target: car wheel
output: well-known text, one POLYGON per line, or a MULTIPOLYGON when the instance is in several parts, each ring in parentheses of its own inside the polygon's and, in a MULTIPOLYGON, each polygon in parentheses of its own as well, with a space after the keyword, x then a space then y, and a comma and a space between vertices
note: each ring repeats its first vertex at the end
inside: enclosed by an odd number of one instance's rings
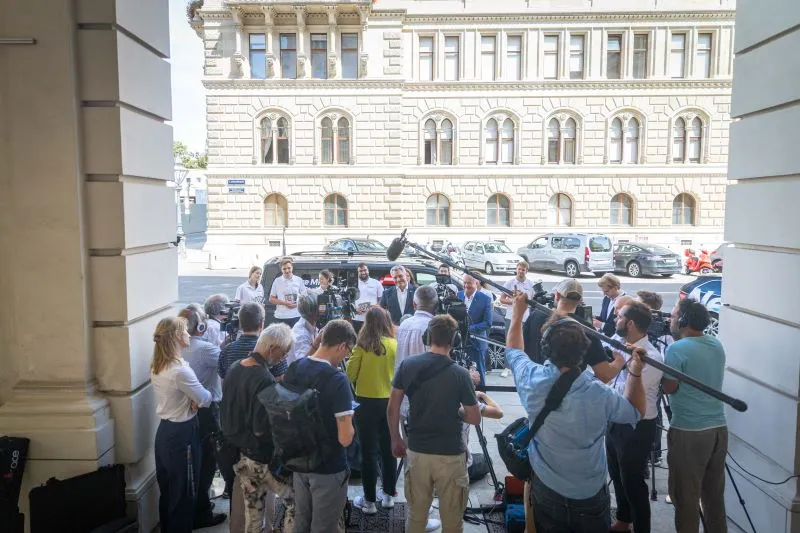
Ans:
POLYGON ((497 346, 493 344, 489 344, 487 353, 489 357, 490 369, 495 369, 502 370, 505 365, 505 349, 501 346, 497 346))
POLYGON ((633 261, 627 265, 627 272, 629 276, 633 278, 637 278, 641 276, 642 272, 641 267, 638 262, 633 261))
POLYGON ((704 275, 712 273, 712 269, 708 268, 709 267, 704 267, 700 269, 700 274, 702 274, 704 275))
POLYGON ((719 329, 719 317, 717 313, 709 312, 710 318, 710 322, 704 333, 710 336, 718 337, 719 329))
POLYGON ((487 275, 491 275, 494 274, 494 269, 491 263, 487 262, 485 265, 485 269, 484 269, 487 275))
POLYGON ((662 277, 666 278, 670 278, 674 275, 672 274, 661 274, 662 277))
POLYGON ((579 274, 579 268, 577 263, 573 261, 570 261, 565 264, 565 272, 567 276, 573 278, 577 278, 579 274))

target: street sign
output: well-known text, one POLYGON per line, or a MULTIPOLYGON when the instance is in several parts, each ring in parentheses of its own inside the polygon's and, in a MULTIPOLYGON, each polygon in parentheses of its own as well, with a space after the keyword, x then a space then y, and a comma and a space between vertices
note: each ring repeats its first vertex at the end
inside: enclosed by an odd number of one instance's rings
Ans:
POLYGON ((243 179, 229 179, 228 178, 227 183, 229 186, 236 185, 245 185, 245 180, 243 179))
POLYGON ((245 193, 245 188, 243 187, 228 187, 228 193, 238 194, 245 193))

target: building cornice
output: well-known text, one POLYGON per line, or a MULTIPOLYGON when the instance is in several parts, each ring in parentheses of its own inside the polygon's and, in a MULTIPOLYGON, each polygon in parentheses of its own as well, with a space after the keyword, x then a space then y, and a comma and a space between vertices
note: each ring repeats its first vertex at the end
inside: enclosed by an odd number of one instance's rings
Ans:
POLYGON ((370 15, 373 19, 401 17, 404 24, 435 24, 446 25, 469 24, 503 24, 507 23, 524 24, 595 23, 640 22, 652 22, 656 23, 690 21, 735 21, 735 10, 693 11, 586 12, 544 13, 460 14, 417 14, 405 12, 401 10, 382 10, 375 8, 370 15))
POLYGON ((583 91, 680 90, 732 90, 732 79, 656 79, 632 80, 545 80, 504 82, 500 81, 416 82, 389 79, 381 80, 332 80, 310 79, 293 80, 271 79, 229 79, 205 78, 202 85, 208 90, 258 90, 271 89, 275 90, 318 89, 332 90, 341 89, 389 89, 413 92, 502 92, 513 91, 522 92, 564 90, 583 91))

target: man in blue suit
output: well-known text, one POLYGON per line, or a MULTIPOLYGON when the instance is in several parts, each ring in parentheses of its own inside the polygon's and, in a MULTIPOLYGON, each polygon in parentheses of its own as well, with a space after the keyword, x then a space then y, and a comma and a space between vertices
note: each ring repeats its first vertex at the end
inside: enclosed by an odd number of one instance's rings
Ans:
POLYGON ((401 320, 404 315, 414 315, 414 293, 417 287, 409 282, 408 271, 401 265, 394 265, 390 271, 395 283, 394 287, 390 287, 383 292, 380 302, 380 306, 389 311, 392 321, 395 325, 399 325, 401 320))
MULTIPOLYGON (((478 289, 478 280, 465 273, 462 279, 464 290, 458 292, 457 297, 466 303, 470 319, 469 334, 484 337, 488 337, 492 322, 492 299, 478 289)), ((467 346, 467 353, 471 360, 477 364, 477 368, 480 375, 480 388, 485 388, 486 365, 485 358, 488 347, 486 342, 475 339, 471 339, 467 346)))

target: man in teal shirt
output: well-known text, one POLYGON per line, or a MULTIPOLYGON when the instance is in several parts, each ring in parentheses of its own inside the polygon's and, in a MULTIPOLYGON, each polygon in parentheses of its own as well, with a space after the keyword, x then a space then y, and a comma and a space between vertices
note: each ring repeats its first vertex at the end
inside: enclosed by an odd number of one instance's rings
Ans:
MULTIPOLYGON (((675 507, 675 526, 677 533, 697 533, 699 529, 699 503, 702 503, 706 533, 727 533, 727 524, 724 502, 725 476, 725 457, 727 452, 728 436, 723 403, 693 387, 668 378, 666 373, 662 383, 664 393, 669 394, 672 413, 668 435, 669 495, 675 507)), ((711 320, 706 307, 694 300, 686 299, 679 302, 672 312, 671 333, 676 341, 666 349, 665 364, 690 376, 717 390, 722 389, 726 355, 721 344, 716 338, 703 334, 711 320)))

